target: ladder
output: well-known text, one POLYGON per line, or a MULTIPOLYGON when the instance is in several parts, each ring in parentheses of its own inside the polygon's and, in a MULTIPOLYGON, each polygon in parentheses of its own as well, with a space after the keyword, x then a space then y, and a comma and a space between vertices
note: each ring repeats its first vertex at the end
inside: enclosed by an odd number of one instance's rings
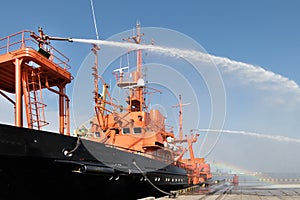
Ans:
POLYGON ((42 89, 41 85, 40 72, 35 72, 35 69, 30 72, 24 71, 23 74, 23 91, 25 100, 26 112, 27 118, 28 128, 35 128, 39 130, 44 126, 48 125, 49 124, 45 119, 45 110, 46 104, 43 103, 42 98, 42 89))

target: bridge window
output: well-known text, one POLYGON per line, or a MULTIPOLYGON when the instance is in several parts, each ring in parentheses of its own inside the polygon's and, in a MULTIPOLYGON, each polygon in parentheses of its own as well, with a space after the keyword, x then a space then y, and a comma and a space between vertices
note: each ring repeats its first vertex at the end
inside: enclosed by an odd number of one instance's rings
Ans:
POLYGON ((129 134, 130 132, 130 128, 123 128, 122 131, 123 134, 129 134))
POLYGON ((100 132, 94 132, 94 137, 100 137, 100 132))
POLYGON ((134 134, 141 134, 142 132, 142 128, 140 127, 134 127, 133 130, 134 134))

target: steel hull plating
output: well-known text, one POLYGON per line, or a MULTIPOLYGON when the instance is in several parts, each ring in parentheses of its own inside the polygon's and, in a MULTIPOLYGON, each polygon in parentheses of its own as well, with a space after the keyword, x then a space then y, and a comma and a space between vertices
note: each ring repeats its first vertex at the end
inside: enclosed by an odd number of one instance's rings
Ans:
POLYGON ((157 187, 162 190, 168 192, 171 190, 181 189, 187 186, 187 177, 186 170, 172 165, 167 165, 159 167, 162 163, 152 159, 106 146, 106 145, 89 141, 79 140, 74 137, 66 136, 54 133, 23 128, 5 125, 0 125, 0 199, 18 199, 22 198, 39 199, 46 199, 55 198, 65 195, 69 198, 84 199, 97 195, 102 199, 135 199, 149 196, 153 196, 157 197, 166 195, 150 184, 150 180, 157 187), (144 175, 149 179, 147 181, 144 175))

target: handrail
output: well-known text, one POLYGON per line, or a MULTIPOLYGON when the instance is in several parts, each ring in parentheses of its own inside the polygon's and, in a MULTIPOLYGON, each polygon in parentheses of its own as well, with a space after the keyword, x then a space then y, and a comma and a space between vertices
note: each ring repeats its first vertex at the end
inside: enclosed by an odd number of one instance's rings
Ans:
MULTIPOLYGON (((38 48, 38 43, 31 35, 31 34, 35 33, 29 30, 23 30, 16 33, 7 36, 2 38, 0 38, 0 55, 24 48, 29 48, 36 49, 37 46, 38 48)), ((50 53, 50 57, 49 60, 50 60, 65 70, 67 70, 71 68, 68 64, 69 60, 69 58, 67 57, 62 53, 50 44, 46 44, 46 49, 43 49, 50 53)))

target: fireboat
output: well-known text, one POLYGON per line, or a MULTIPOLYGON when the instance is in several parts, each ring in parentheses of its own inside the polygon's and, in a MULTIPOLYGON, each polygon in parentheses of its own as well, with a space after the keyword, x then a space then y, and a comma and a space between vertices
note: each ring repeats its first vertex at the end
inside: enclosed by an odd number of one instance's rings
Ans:
MULTIPOLYGON (((24 30, 0 39, 0 95, 9 102, 14 109, 15 125, 0 124, 0 199, 13 199, 26 198, 35 199, 56 198, 63 195, 76 199, 87 198, 98 196, 103 199, 136 199, 151 196, 159 197, 165 195, 172 195, 172 191, 202 184, 211 179, 210 165, 202 158, 194 157, 193 144, 197 141, 198 133, 183 137, 182 124, 182 117, 183 107, 182 98, 179 94, 179 137, 177 138, 173 130, 169 130, 165 123, 165 118, 159 110, 150 108, 146 103, 147 85, 143 78, 142 49, 131 50, 136 56, 136 65, 133 71, 126 71, 122 68, 113 71, 118 88, 127 91, 126 106, 115 105, 108 89, 109 85, 104 78, 98 74, 98 56, 99 46, 93 45, 92 50, 95 56, 94 66, 92 66, 94 78, 94 106, 95 114, 89 121, 89 125, 82 125, 71 133, 70 126, 70 99, 66 92, 66 86, 72 82, 73 78, 70 72, 69 59, 50 43, 54 40, 64 40, 72 42, 72 38, 59 38, 47 36, 40 27, 37 34, 28 30, 24 30), (50 122, 46 122, 46 116, 43 90, 47 90, 58 97, 58 132, 54 132, 43 130, 50 122), (189 151, 189 158, 183 157, 189 151)), ((136 34, 126 40, 141 45, 142 35, 139 22, 136 26, 136 34)))

